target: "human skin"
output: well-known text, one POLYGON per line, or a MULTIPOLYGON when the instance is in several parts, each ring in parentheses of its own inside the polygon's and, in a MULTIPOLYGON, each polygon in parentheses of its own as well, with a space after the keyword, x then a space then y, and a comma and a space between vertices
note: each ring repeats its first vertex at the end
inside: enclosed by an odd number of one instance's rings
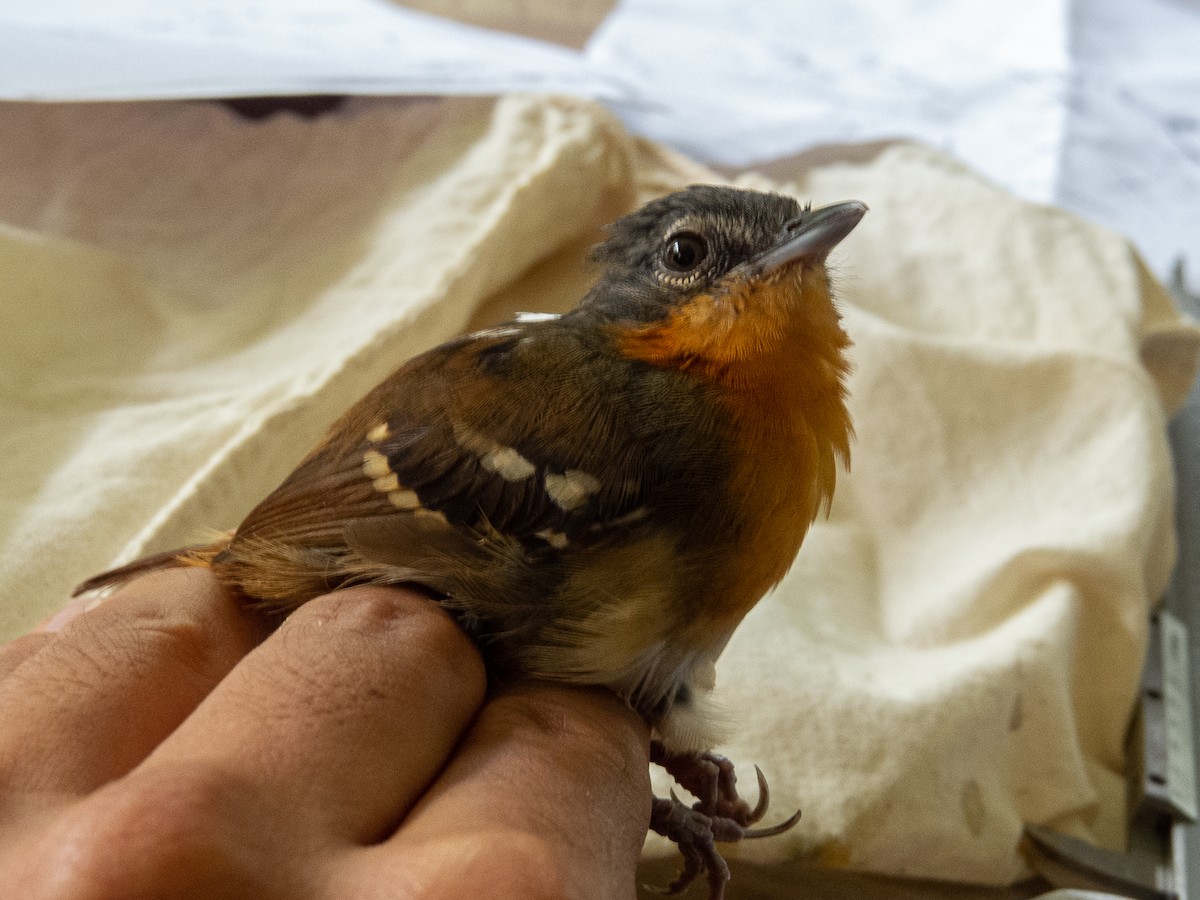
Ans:
POLYGON ((607 691, 538 684, 489 689, 482 659, 470 641, 436 604, 411 590, 353 587, 309 601, 271 633, 203 569, 175 569, 140 578, 91 610, 65 617, 0 647, 0 895, 45 900, 99 900, 103 898, 493 898, 634 897, 635 866, 649 820, 648 733, 637 715, 607 691))

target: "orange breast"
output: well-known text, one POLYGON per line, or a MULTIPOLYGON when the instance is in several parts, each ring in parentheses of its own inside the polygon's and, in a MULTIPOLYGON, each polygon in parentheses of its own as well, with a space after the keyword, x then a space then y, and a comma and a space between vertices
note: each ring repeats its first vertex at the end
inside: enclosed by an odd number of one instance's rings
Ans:
POLYGON ((830 296, 823 268, 789 278, 738 285, 717 296, 702 295, 679 307, 667 320, 621 334, 618 343, 623 354, 657 365, 678 368, 715 386, 726 408, 736 447, 735 464, 724 492, 735 511, 730 561, 711 587, 712 613, 732 627, 787 572, 814 517, 830 502, 839 463, 848 460, 851 423, 844 403, 848 340, 830 296))

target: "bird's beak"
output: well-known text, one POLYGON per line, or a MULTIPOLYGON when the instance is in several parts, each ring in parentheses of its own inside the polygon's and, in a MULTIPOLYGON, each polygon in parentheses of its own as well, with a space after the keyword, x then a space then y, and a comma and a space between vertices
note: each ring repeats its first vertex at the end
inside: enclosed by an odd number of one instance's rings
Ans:
POLYGON ((848 201, 805 212, 785 226, 785 230, 776 244, 748 264, 750 276, 767 275, 793 262, 822 263, 830 251, 852 231, 867 211, 867 205, 859 201, 848 201))

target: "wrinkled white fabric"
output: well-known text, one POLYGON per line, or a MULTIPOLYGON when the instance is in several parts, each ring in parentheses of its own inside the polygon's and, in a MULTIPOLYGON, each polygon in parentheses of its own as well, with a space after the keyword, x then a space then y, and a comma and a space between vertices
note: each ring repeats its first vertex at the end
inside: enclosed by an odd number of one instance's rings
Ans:
MULTIPOLYGON (((756 761, 767 772, 780 816, 801 805, 806 815, 793 832, 728 851, 766 861, 805 858, 898 874, 1002 883, 1022 872, 1015 846, 1024 820, 1114 844, 1123 832, 1122 739, 1137 682, 1148 608, 1164 585, 1172 562, 1171 483, 1163 421, 1194 375, 1198 341, 1124 240, 1061 212, 1022 203, 933 150, 897 143, 794 175, 787 189, 817 205, 857 197, 872 210, 833 258, 848 329, 855 341, 852 407, 859 437, 829 518, 816 524, 788 579, 749 616, 719 663, 719 691, 738 726, 725 749, 747 773, 756 761)), ((280 116, 255 124, 210 105, 0 106, 0 262, 6 287, 0 313, 0 451, 7 465, 0 487, 0 631, 12 636, 58 607, 72 584, 118 560, 192 541, 207 527, 230 527, 286 473, 337 414, 403 359, 468 327, 520 309, 565 309, 589 282, 582 255, 602 224, 649 196, 715 175, 625 134, 608 113, 580 101, 515 96, 502 100, 363 102, 315 122, 280 116)))

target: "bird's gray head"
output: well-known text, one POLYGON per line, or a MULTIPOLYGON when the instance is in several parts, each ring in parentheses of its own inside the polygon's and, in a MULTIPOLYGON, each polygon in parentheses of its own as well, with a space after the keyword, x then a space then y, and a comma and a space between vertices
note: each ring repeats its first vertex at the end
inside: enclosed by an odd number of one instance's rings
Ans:
POLYGON ((855 201, 813 211, 784 195, 708 185, 696 185, 650 202, 611 225, 607 239, 593 250, 592 259, 602 266, 601 277, 582 304, 609 318, 646 322, 660 319, 694 296, 719 292, 727 281, 771 277, 794 264, 822 264, 831 249, 856 225, 867 207, 855 201))

